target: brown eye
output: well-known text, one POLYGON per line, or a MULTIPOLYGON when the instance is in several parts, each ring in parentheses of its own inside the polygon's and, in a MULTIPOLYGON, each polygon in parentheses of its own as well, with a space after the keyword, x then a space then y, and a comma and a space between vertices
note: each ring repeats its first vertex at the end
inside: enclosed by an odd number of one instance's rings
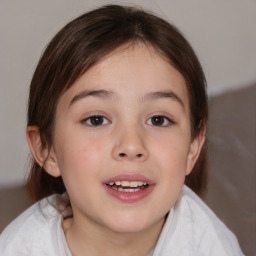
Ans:
POLYGON ((164 124, 165 118, 162 116, 155 116, 151 118, 151 121, 153 125, 159 126, 164 124))
POLYGON ((92 126, 99 126, 104 125, 110 123, 110 121, 106 118, 103 116, 97 115, 93 115, 95 116, 91 116, 83 120, 83 123, 84 121, 87 125, 92 126))
POLYGON ((149 124, 155 126, 167 126, 171 124, 175 124, 174 123, 170 118, 163 116, 159 115, 155 115, 157 116, 154 116, 150 118, 147 120, 147 124, 149 124))

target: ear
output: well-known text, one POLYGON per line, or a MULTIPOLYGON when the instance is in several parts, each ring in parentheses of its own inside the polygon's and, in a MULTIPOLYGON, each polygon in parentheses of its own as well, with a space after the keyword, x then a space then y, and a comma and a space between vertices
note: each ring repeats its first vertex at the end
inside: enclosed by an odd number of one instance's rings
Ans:
POLYGON ((56 154, 54 151, 53 147, 49 148, 48 145, 44 146, 41 140, 39 129, 37 126, 28 126, 26 130, 27 139, 30 150, 35 160, 40 166, 44 168, 46 172, 52 176, 57 177, 59 177, 61 174, 58 166, 56 154))
POLYGON ((186 175, 189 175, 191 172, 199 156, 205 140, 205 136, 206 130, 207 129, 203 128, 197 137, 193 139, 193 140, 190 144, 188 156, 187 166, 186 175))

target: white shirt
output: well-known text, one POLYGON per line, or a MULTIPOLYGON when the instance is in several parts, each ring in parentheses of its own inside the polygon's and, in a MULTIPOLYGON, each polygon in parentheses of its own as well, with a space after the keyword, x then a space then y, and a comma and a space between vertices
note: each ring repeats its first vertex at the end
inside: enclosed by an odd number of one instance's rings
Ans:
MULTIPOLYGON (((169 212, 167 219, 154 250, 150 254, 150 256, 232 256, 243 256, 236 238, 232 233, 215 215, 201 199, 193 192, 188 187, 184 186, 176 203, 169 212)), ((48 255, 65 256, 63 255, 72 256, 68 247, 62 227, 63 216, 64 212, 60 213, 57 206, 64 207, 59 204, 60 196, 53 195, 35 204, 29 208, 11 223, 3 232, 0 237, 0 256, 13 256, 17 255, 22 256, 39 256, 48 255)))

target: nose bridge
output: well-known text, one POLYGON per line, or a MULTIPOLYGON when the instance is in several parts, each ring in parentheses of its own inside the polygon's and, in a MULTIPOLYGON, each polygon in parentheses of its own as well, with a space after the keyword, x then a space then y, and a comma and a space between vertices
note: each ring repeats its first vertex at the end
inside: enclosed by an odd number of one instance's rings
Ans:
POLYGON ((143 130, 143 128, 138 125, 132 124, 127 125, 127 124, 120 127, 119 127, 115 137, 116 139, 113 150, 113 155, 115 159, 122 160, 124 159, 129 160, 138 160, 143 161, 148 157, 148 153, 145 142, 145 133, 143 130))

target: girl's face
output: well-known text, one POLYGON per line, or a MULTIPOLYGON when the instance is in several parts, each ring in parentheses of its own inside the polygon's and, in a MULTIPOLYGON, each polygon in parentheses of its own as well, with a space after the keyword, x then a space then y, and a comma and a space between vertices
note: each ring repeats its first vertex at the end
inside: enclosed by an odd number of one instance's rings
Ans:
POLYGON ((186 175, 190 173, 200 151, 203 141, 203 135, 191 141, 189 108, 188 97, 184 78, 178 71, 159 56, 149 47, 141 44, 132 47, 120 49, 111 54, 80 77, 68 91, 61 97, 57 107, 55 123, 54 142, 51 159, 55 159, 55 163, 48 165, 47 171, 54 176, 62 176, 64 182, 71 201, 74 217, 73 223, 96 226, 117 232, 140 232, 154 226, 163 224, 165 216, 177 199, 181 190, 186 175))

